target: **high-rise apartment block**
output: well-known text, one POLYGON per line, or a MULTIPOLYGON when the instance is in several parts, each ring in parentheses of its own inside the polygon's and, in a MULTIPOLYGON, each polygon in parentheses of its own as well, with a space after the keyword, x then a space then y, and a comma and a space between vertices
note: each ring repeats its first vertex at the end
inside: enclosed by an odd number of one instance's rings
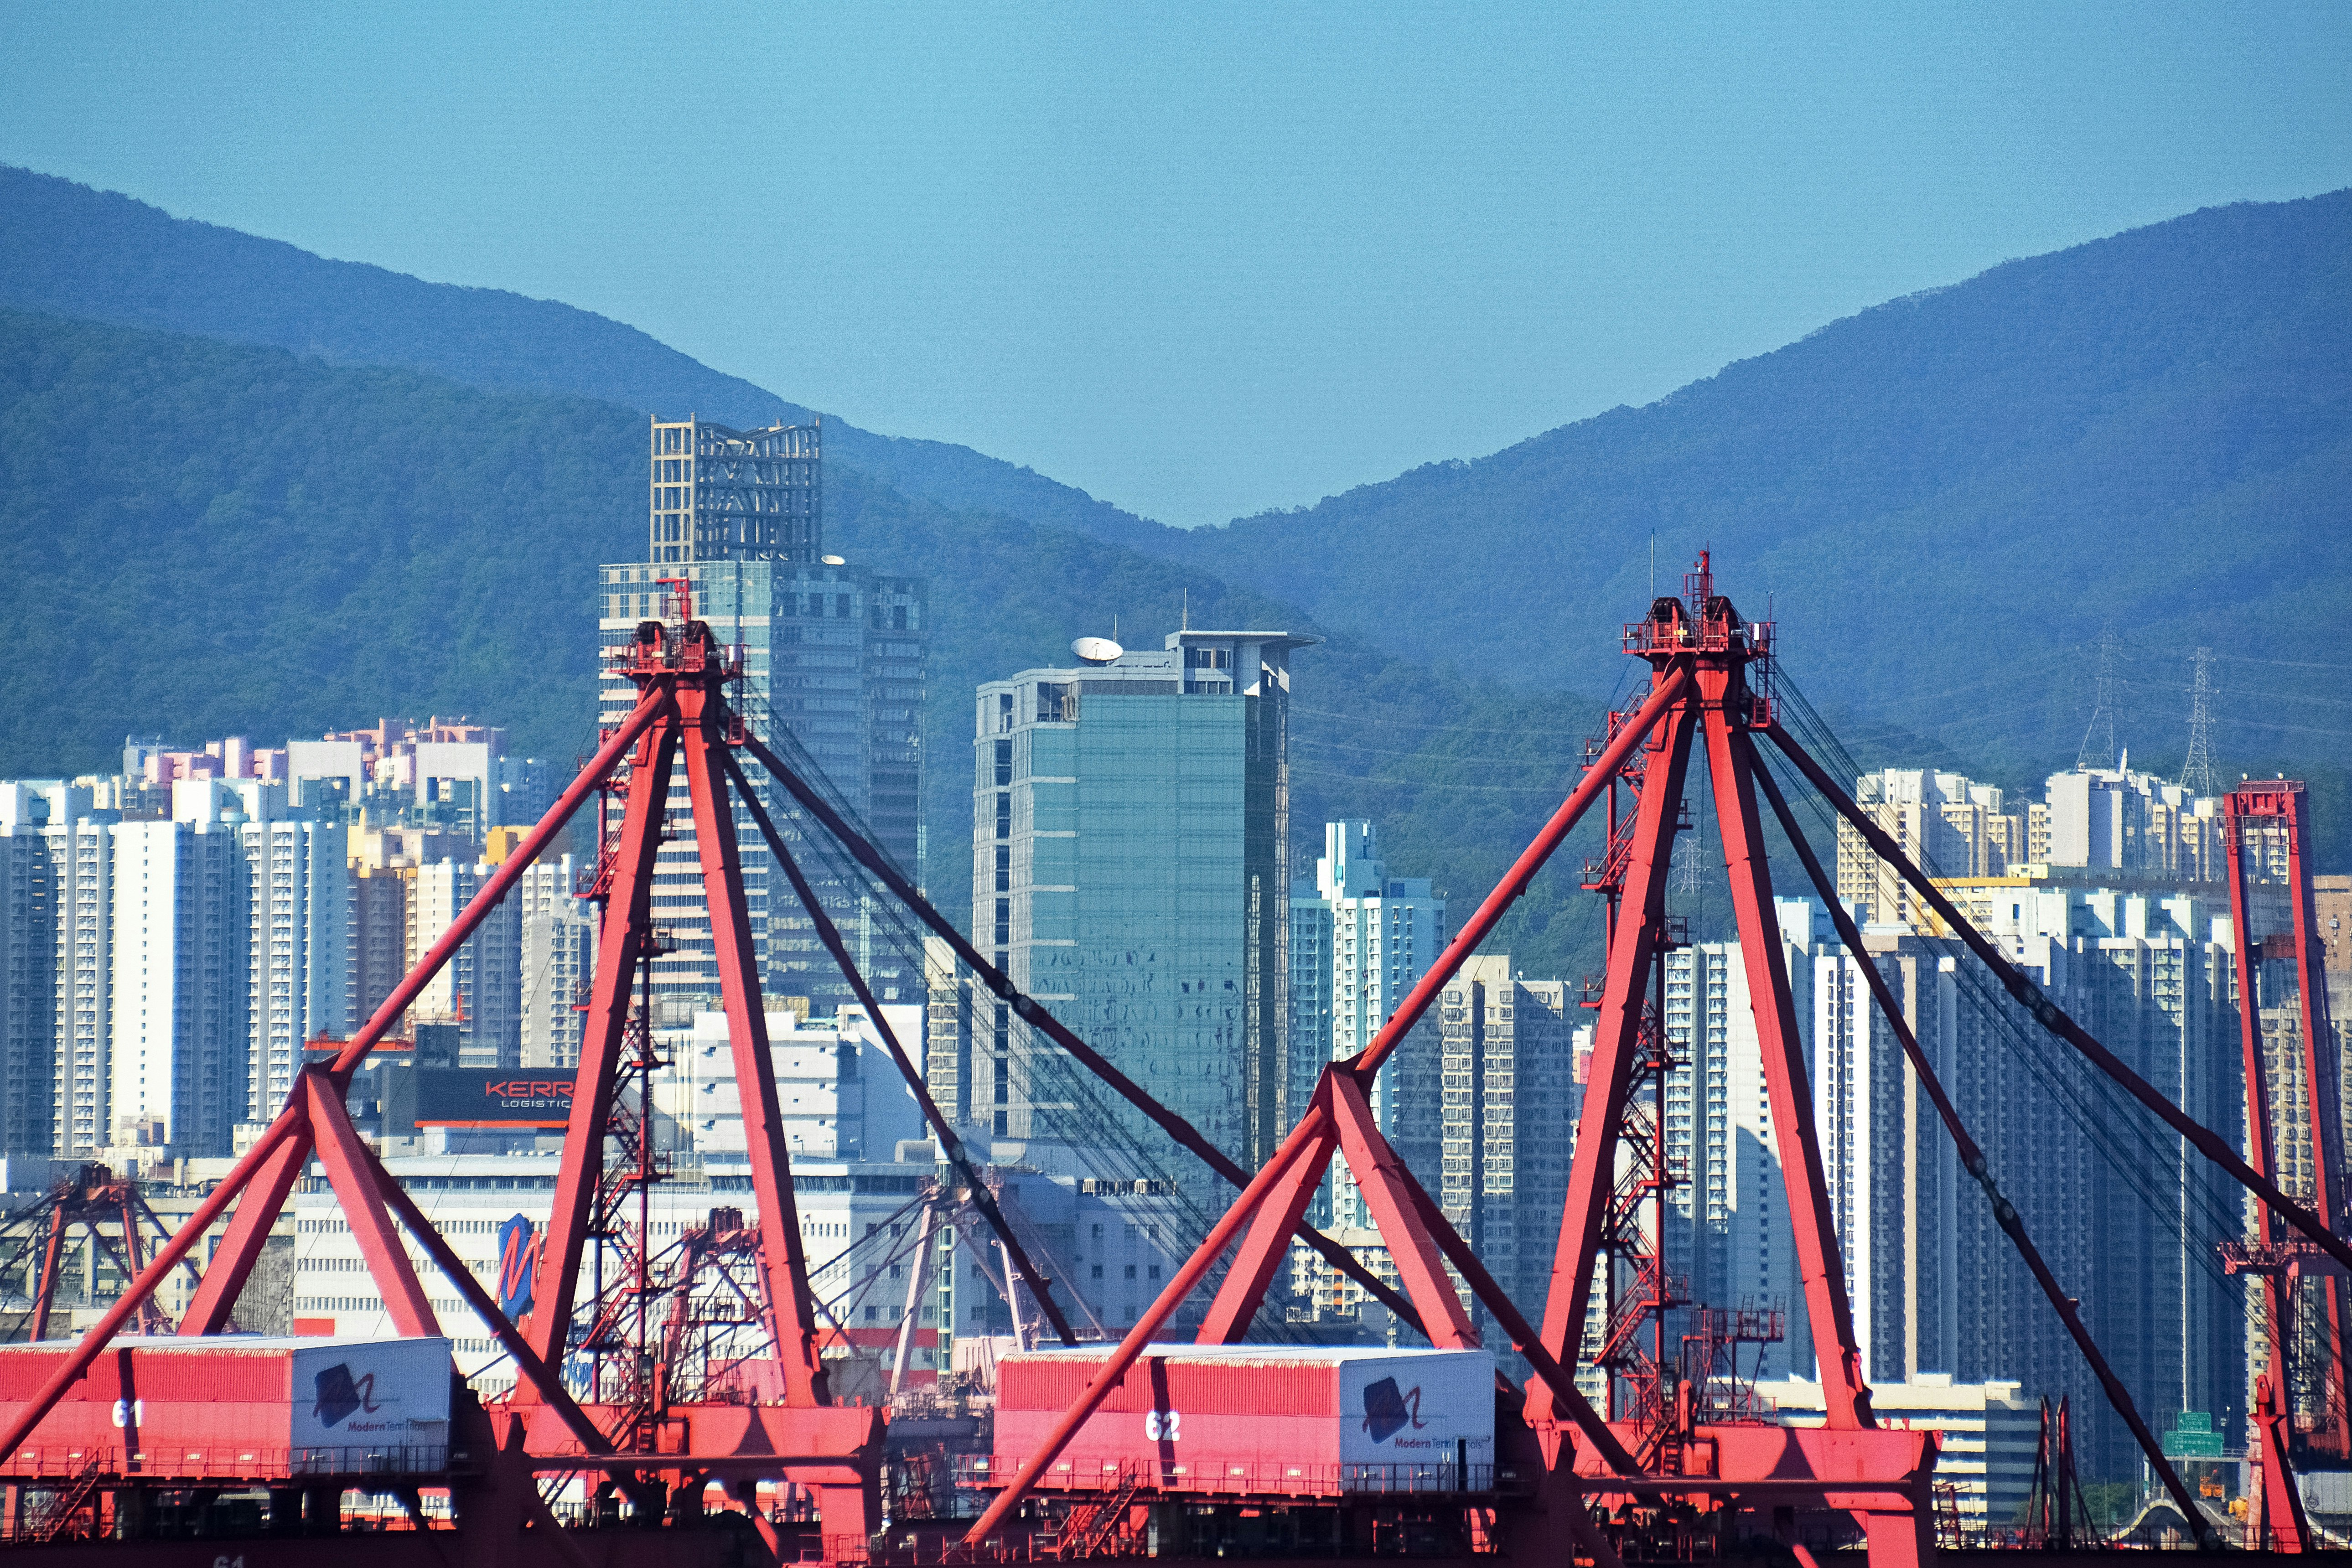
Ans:
POLYGON ((225 1152, 230 1125, 244 1110, 242 1092, 232 1113, 226 1097, 242 1088, 247 993, 243 958, 247 933, 246 890, 237 837, 216 822, 148 821, 113 825, 111 1030, 106 1055, 108 1142, 148 1146, 175 1143, 194 1152, 225 1152))
POLYGON ((53 1074, 58 1047, 57 1012, 65 994, 58 984, 58 937, 49 846, 43 831, 48 815, 49 800, 22 784, 0 784, 0 1155, 46 1157, 52 1149, 53 1074))
MULTIPOLYGON (((1429 879, 1393 877, 1380 856, 1375 826, 1367 820, 1327 823, 1314 880, 1295 884, 1291 896, 1288 1102, 1294 1118, 1302 1112, 1324 1065, 1365 1050, 1444 948, 1445 902, 1433 894, 1429 879)), ((1371 1104, 1377 1125, 1405 1163, 1433 1192, 1440 1171, 1441 1042, 1434 1008, 1410 1031, 1372 1085, 1371 1104)), ((1337 1171, 1331 1214, 1317 1215, 1353 1228, 1370 1226, 1349 1174, 1337 1171)))
MULTIPOLYGON (((2191 1215, 2237 1211, 2238 1200, 2175 1138, 2133 1155, 2129 1173, 2113 1170, 2095 1134, 2067 1113, 2102 1114, 2087 1070, 1995 986, 1969 979, 1958 944, 1885 923, 1864 929, 1867 957, 1888 980, 1912 1028, 2056 1276, 2079 1292, 2093 1332, 2143 1412, 2205 1411, 2230 1424, 2242 1418, 2241 1317, 2191 1215)), ((1828 942, 1814 955, 1812 1089, 1816 1121, 1865 1370, 1874 1382, 1946 1373, 1964 1383, 2015 1379, 2035 1394, 2072 1394, 2084 1431, 2076 1441, 2093 1474, 2127 1474, 2131 1446, 1992 1216, 1873 1004, 1854 956, 1828 942)), ((1984 912, 1981 924, 2016 964, 2152 1085, 2201 1122, 2235 1140, 2242 1118, 2226 924, 2204 898, 2022 886, 1984 912)))
MULTIPOLYGON (((606 654, 629 643, 641 621, 676 616, 675 579, 690 584, 696 616, 743 658, 747 679, 730 693, 755 731, 790 760, 813 766, 841 805, 912 878, 921 879, 919 733, 928 637, 928 584, 921 579, 879 574, 823 554, 819 431, 786 425, 745 433, 693 419, 652 424, 650 542, 647 560, 600 569, 600 642, 606 654)), ((763 986, 771 995, 802 994, 823 1015, 855 1002, 762 847, 749 813, 738 810, 745 887, 763 986)), ((656 1000, 684 1008, 716 1005, 718 984, 683 769, 673 777, 669 809, 676 827, 656 858, 656 910, 676 910, 669 923, 674 951, 654 962, 656 1000)), ((872 915, 851 883, 814 856, 804 867, 836 923, 864 942, 877 999, 912 1003, 920 994, 919 961, 869 937, 872 915)), ((599 698, 603 722, 615 724, 635 701, 635 687, 606 664, 599 698)), ((762 801, 787 836, 796 832, 782 790, 761 783, 762 801)))
POLYGON ((1441 1172, 1432 1194, 1514 1302, 1539 1313, 1549 1288, 1574 1144, 1576 1106, 1572 1037, 1580 1019, 1580 989, 1559 980, 1530 980, 1514 973, 1507 953, 1470 957, 1439 994, 1442 1016, 1441 1172))
MULTIPOLYGON (((2226 839, 2218 799, 2192 796, 2179 786, 2127 767, 2076 769, 2048 777, 2044 800, 2019 805, 2001 790, 1954 773, 1890 768, 1859 777, 1854 799, 1925 870, 1963 890, 1979 882, 2005 887, 2056 883, 2082 887, 2121 886, 2136 889, 2221 883, 2226 877, 2226 839)), ((1871 854, 1852 826, 1840 822, 1836 842, 1840 897, 1866 921, 1935 926, 1935 917, 1915 900, 1902 879, 1871 854)))
POLYGON ((976 1022, 992 997, 971 976, 964 974, 953 949, 944 939, 928 935, 924 940, 926 1010, 923 1074, 929 1091, 952 1125, 962 1128, 993 1124, 986 1104, 973 1104, 972 1072, 976 1022))
MULTIPOLYGON (((1719 1308, 1795 1306, 1791 1340, 1760 1347, 1761 1376, 1810 1367, 1790 1225, 1743 946, 1734 942, 1695 943, 1665 953, 1664 1036, 1673 1065, 1665 1073, 1664 1123, 1668 1165, 1680 1178, 1668 1191, 1664 1249, 1668 1272, 1683 1279, 1690 1301, 1719 1308)), ((1811 1039, 1811 956, 1830 935, 1827 915, 1811 900, 1776 899, 1781 951, 1803 1045, 1811 1039)))
POLYGON ((2140 882, 2220 883, 2227 878, 2226 838, 2219 799, 2191 796, 2183 787, 2128 768, 2127 758, 2116 769, 2084 769, 2051 775, 2047 782, 2047 844, 2042 858, 2053 871, 2076 867, 2092 876, 2140 882))
POLYGON ((8 1151, 83 1160, 227 1154, 239 1124, 273 1115, 290 1087, 303 1037, 343 1024, 347 1010, 349 887, 338 828, 284 820, 284 784, 205 774, 171 784, 172 816, 124 820, 119 809, 94 807, 90 787, 50 781, 0 785, 0 866, 5 868, 7 1005, 0 1025, 8 1151))
POLYGON ((527 868, 511 894, 520 931, 520 1065, 526 1068, 569 1068, 578 1065, 587 991, 594 973, 597 920, 593 905, 574 894, 577 871, 571 855, 527 868))
MULTIPOLYGON (((508 898, 493 908, 443 969, 419 994, 408 1011, 410 1021, 456 1022, 459 1028, 459 1066, 510 1068, 520 1065, 521 917, 516 900, 508 898)), ((406 965, 412 970, 450 928, 497 868, 486 862, 449 859, 416 867, 409 885, 406 965)))
MULTIPOLYGON (((544 760, 509 755, 504 729, 435 715, 425 720, 382 718, 373 725, 328 733, 316 740, 289 740, 282 752, 252 753, 257 763, 267 763, 288 783, 290 804, 320 820, 445 830, 478 842, 495 826, 534 824, 553 802, 555 782, 544 760)), ((221 753, 227 769, 238 766, 236 737, 221 753)))
MULTIPOLYGON (((1278 631, 1181 630, 1161 647, 1077 668, 1035 668, 979 688, 975 713, 972 934, 992 960, 1103 1053, 1246 1166, 1262 1163, 1293 1120, 1287 1069, 1289 896, 1287 719, 1290 650, 1312 640, 1278 631)), ((976 1019, 968 1100, 998 1136, 1053 1138, 1054 1097, 1033 1080, 1008 1008, 987 996, 976 1019)))
MULTIPOLYGON (((2012 864, 2023 864, 2028 842, 2026 817, 2007 808, 2005 792, 1955 773, 1890 768, 1859 777, 1854 799, 1911 858, 1942 878, 2007 876, 2012 864)), ((1907 883, 1873 855, 1851 826, 1841 821, 1837 830, 1838 895, 1865 921, 1910 922, 1919 916, 1907 883)))
POLYGON ((240 830, 247 897, 248 927, 244 960, 249 1042, 244 1091, 235 1120, 266 1123, 284 1106, 300 1066, 304 1041, 350 1027, 353 884, 346 856, 347 830, 335 824, 275 818, 247 822, 240 830))

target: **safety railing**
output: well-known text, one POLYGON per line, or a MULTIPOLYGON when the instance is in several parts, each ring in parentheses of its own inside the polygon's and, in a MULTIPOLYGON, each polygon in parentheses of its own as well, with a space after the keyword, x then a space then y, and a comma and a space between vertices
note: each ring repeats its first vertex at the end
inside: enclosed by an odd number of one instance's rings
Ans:
MULTIPOLYGON (((1318 1497, 1531 1492, 1533 1477, 1523 1477, 1514 1467, 1446 1462, 1421 1464, 1297 1464, 1211 1460, 1146 1463, 1140 1467, 1142 1490, 1192 1495, 1318 1497)), ((1037 1479, 1032 1489, 1043 1493, 1122 1490, 1133 1462, 1063 1460, 1052 1466, 1037 1479)), ((979 1456, 961 1458, 957 1463, 956 1486, 985 1490, 1005 1485, 1023 1462, 1017 1458, 979 1456)))
POLYGON ((446 1474, 452 1468, 452 1452, 446 1445, 295 1447, 273 1448, 247 1444, 150 1446, 126 1452, 120 1445, 26 1447, 0 1460, 0 1479, 61 1482, 96 1470, 102 1475, 164 1479, 229 1479, 260 1480, 292 1477, 446 1474))

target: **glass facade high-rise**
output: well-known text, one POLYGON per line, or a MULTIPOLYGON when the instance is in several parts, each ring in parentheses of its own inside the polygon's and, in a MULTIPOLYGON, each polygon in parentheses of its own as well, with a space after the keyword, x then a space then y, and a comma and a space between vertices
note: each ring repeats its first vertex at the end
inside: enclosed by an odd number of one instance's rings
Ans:
MULTIPOLYGON (((1262 1163, 1295 1118, 1287 1080, 1289 887, 1287 736, 1290 650, 1316 640, 1280 631, 1181 631, 1161 649, 1129 652, 1105 665, 1030 669, 977 690, 972 932, 983 952, 1097 1049, 1246 1166, 1262 1163)), ((973 1118, 1002 1138, 1066 1140, 1084 1135, 1043 1084, 1032 1083, 1006 1008, 983 997, 974 1024, 967 1098, 973 1118)))
MULTIPOLYGON (((628 643, 640 621, 676 616, 671 578, 691 584, 696 616, 709 622, 718 641, 740 648, 748 677, 731 694, 757 734, 791 761, 814 765, 835 797, 908 875, 919 880, 920 724, 929 631, 927 583, 824 556, 819 429, 784 425, 746 433, 692 418, 651 424, 648 559, 600 569, 601 721, 614 725, 635 701, 634 685, 610 669, 609 652, 628 643)), ((656 860, 654 910, 674 950, 655 961, 655 996, 684 1016, 698 1006, 716 1006, 719 988, 683 767, 673 775, 669 805, 672 829, 656 860)), ((771 994, 806 996, 814 1012, 828 1015, 852 997, 765 851, 749 812, 738 810, 737 832, 762 987, 771 994)), ((828 873, 821 856, 801 855, 804 868, 861 960, 880 1001, 913 1001, 922 994, 920 958, 880 939, 877 913, 852 886, 828 873)), ((780 831, 797 835, 787 796, 752 764, 748 769, 780 831)))

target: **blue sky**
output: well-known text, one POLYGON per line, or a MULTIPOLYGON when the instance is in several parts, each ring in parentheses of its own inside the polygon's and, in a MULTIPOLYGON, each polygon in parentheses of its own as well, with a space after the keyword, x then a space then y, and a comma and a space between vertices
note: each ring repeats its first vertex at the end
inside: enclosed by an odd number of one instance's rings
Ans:
POLYGON ((341 258, 563 300, 632 322, 711 364, 877 430, 962 441, 1180 525, 1300 503, 1436 458, 1477 455, 1621 403, 1639 403, 1881 300, 2210 204, 2308 195, 2352 183, 2352 5, 1057 6, 8 6, 0 67, 0 157, 341 258))

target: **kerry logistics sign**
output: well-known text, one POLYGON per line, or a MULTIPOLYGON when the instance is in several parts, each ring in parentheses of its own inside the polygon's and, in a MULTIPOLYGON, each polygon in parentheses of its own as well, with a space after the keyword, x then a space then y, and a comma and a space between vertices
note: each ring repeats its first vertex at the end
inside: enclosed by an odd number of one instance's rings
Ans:
POLYGON ((569 1122, 573 1085, 572 1079, 545 1069, 416 1068, 416 1125, 421 1126, 500 1128, 564 1128, 569 1122))

